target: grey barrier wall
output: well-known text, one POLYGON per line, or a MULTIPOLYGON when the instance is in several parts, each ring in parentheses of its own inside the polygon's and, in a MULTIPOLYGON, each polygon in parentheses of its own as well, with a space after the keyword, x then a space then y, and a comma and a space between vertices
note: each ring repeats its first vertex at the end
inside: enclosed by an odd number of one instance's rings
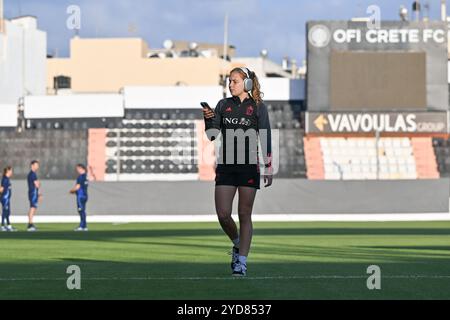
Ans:
MULTIPOLYGON (((284 214, 383 213, 428 213, 449 212, 449 202, 450 186, 449 179, 397 181, 313 181, 301 179, 274 179, 273 187, 265 189, 261 180, 262 189, 258 192, 254 210, 255 214, 284 214)), ((91 182, 89 190, 88 215, 195 215, 214 214, 214 182, 91 182)), ((77 215, 75 197, 67 192, 74 185, 74 181, 58 181, 42 180, 43 199, 37 213, 43 215, 77 215)), ((26 215, 28 208, 26 181, 13 181, 12 215, 26 215)), ((236 209, 238 196, 236 197, 234 213, 238 213, 236 209)))
POLYGON ((42 129, 38 130, 27 130, 20 133, 14 130, 0 130, 0 168, 2 169, 6 166, 13 166, 15 178, 24 179, 28 173, 30 161, 35 160, 39 160, 41 164, 40 178, 51 179, 66 179, 75 177, 75 165, 78 163, 86 163, 87 155, 87 130, 69 130, 42 129))

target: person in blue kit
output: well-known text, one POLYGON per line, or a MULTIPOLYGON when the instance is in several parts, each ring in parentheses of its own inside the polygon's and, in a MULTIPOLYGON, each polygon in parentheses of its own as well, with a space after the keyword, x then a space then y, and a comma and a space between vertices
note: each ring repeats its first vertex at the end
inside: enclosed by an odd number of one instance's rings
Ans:
POLYGON ((86 206, 88 199, 88 188, 87 169, 83 164, 79 164, 76 166, 76 170, 79 176, 76 181, 76 184, 74 188, 70 190, 70 194, 76 194, 77 207, 80 217, 80 226, 73 231, 88 231, 86 219, 86 206))
POLYGON ((11 232, 18 231, 11 226, 10 220, 11 206, 12 186, 10 180, 13 174, 13 170, 12 167, 6 167, 3 172, 0 188, 0 198, 2 206, 2 216, 1 231, 11 232))
POLYGON ((28 215, 29 222, 28 223, 27 231, 32 232, 37 231, 37 229, 33 222, 34 216, 36 213, 38 206, 38 204, 43 196, 39 192, 41 185, 37 175, 37 173, 39 170, 39 161, 33 160, 30 165, 30 171, 27 178, 28 184, 28 196, 30 204, 30 209, 28 215))

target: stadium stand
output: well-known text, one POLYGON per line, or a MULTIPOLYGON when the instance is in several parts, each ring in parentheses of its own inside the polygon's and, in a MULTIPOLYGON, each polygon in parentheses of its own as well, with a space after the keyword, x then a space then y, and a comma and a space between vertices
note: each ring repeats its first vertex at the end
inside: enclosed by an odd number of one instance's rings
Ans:
MULTIPOLYGON (((88 162, 94 179, 110 181, 192 180, 203 180, 210 181, 214 179, 214 145, 205 137, 203 118, 198 102, 207 100, 212 106, 219 100, 222 93, 222 87, 125 87, 123 91, 125 110, 124 118, 119 122, 109 121, 105 129, 93 128, 89 129, 89 143, 88 162)), ((301 113, 304 109, 304 101, 266 101, 273 129, 279 129, 279 140, 287 143, 280 144, 279 170, 277 176, 282 177, 306 177, 306 169, 303 148, 304 127, 301 123, 301 113)))
POLYGON ((314 180, 320 179, 331 180, 348 180, 381 179, 385 180, 396 179, 433 179, 440 178, 433 149, 431 138, 427 137, 387 137, 379 139, 378 146, 376 138, 350 138, 338 137, 334 138, 320 137, 307 137, 305 141, 305 150, 307 166, 308 178, 314 180))
POLYGON ((125 128, 121 129, 106 129, 106 172, 105 180, 117 180, 117 173, 127 174, 126 180, 156 180, 159 174, 165 181, 171 178, 178 180, 186 179, 190 180, 197 179, 198 167, 196 160, 197 154, 197 145, 196 124, 195 120, 162 120, 169 118, 169 113, 155 111, 152 115, 160 114, 162 119, 123 120, 125 128))
POLYGON ((436 160, 438 165, 438 171, 440 172, 440 176, 443 177, 450 177, 450 140, 439 138, 433 138, 432 142, 434 150, 436 156, 436 160))
POLYGON ((415 158, 416 162, 417 174, 419 179, 436 179, 440 177, 438 170, 438 166, 436 160, 436 158, 432 144, 432 137, 415 137, 411 139, 415 158))
MULTIPOLYGON (((207 147, 212 143, 204 137, 204 128, 201 111, 196 109, 128 109, 120 126, 89 130, 89 164, 95 179, 109 181, 190 180, 214 180, 214 154, 207 156, 208 148, 214 150, 213 146, 207 147)), ((279 130, 279 139, 285 143, 280 144, 280 151, 278 177, 306 177, 306 166, 303 149, 303 133, 300 122, 300 116, 295 117, 294 113, 300 114, 301 105, 297 104, 271 102, 268 106, 270 118, 279 130)))
MULTIPOLYGON (((101 181, 201 180, 212 181, 214 177, 215 146, 205 136, 200 101, 206 101, 213 107, 223 96, 223 86, 126 86, 118 93, 73 94, 69 93, 46 96, 26 96, 19 104, 2 108, 4 116, 0 122, 0 133, 9 137, 2 139, 4 153, 1 158, 2 165, 11 164, 21 169, 16 170, 16 178, 24 178, 31 159, 41 159, 43 177, 50 179, 63 179, 72 178, 73 165, 78 162, 87 163, 91 179, 101 181), (66 147, 76 149, 74 159, 70 158, 66 147), (29 149, 29 140, 36 146, 29 149)), ((305 107, 303 88, 300 82, 288 79, 262 79, 269 100, 265 100, 272 126, 277 132, 275 138, 282 142, 277 150, 279 157, 273 160, 277 165, 276 176, 286 178, 306 178, 306 164, 303 145, 304 125, 301 120, 305 107)))
POLYGON ((304 105, 300 102, 288 103, 279 101, 277 102, 266 102, 269 113, 269 117, 272 128, 278 130, 279 136, 279 163, 277 176, 284 178, 306 178, 306 166, 303 143, 304 130, 304 126, 301 121, 301 112, 304 111, 304 105))
MULTIPOLYGON (((87 117, 71 119, 51 118, 26 119, 24 131, 19 133, 12 127, 4 127, 0 130, 2 157, 1 164, 18 163, 16 173, 18 177, 25 177, 29 159, 37 158, 42 161, 46 179, 64 179, 73 176, 73 165, 78 162, 88 162, 92 178, 99 181, 210 180, 214 179, 214 149, 203 135, 204 130, 201 110, 188 108, 174 109, 143 109, 126 109, 123 117, 91 118, 87 117)), ((272 129, 278 129, 280 143, 277 176, 284 178, 307 178, 313 180, 331 180, 392 179, 433 179, 450 176, 450 163, 447 158, 450 153, 450 143, 448 139, 425 137, 380 137, 377 153, 375 138, 361 137, 329 137, 306 136, 302 116, 304 109, 303 102, 267 101, 272 129), (377 177, 377 160, 379 171, 377 177)))

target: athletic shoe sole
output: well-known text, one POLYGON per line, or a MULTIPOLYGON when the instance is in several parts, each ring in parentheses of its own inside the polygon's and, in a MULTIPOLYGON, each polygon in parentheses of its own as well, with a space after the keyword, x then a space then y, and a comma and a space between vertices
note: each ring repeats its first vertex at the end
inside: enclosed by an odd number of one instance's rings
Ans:
POLYGON ((238 273, 234 274, 233 272, 232 276, 235 277, 246 277, 246 274, 236 274, 238 273))

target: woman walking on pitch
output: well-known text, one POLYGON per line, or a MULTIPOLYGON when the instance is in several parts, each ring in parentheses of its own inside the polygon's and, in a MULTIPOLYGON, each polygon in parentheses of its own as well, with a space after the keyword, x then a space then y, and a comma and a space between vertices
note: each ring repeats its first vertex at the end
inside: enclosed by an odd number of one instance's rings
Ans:
POLYGON ((260 166, 258 160, 258 141, 262 142, 262 154, 264 161, 263 172, 265 187, 269 187, 272 183, 272 171, 271 130, 267 108, 263 102, 258 79, 255 73, 246 68, 235 68, 230 72, 229 89, 232 97, 220 100, 214 111, 202 102, 207 136, 211 141, 215 140, 220 133, 222 137, 222 142, 219 154, 216 170, 215 202, 216 210, 221 227, 233 243, 231 268, 233 276, 247 276, 247 259, 250 249, 253 232, 253 227, 251 215, 257 190, 260 189, 260 166), (239 195, 238 208, 240 227, 239 233, 235 222, 232 217, 232 205, 237 190, 239 195))

